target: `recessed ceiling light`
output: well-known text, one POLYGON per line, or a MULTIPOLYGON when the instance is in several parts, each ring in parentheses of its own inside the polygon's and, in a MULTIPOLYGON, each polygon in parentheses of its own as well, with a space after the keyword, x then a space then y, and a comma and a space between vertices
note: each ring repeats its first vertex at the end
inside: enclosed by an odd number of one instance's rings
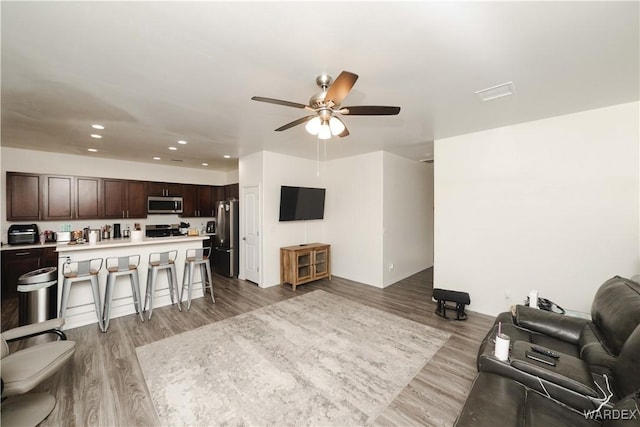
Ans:
POLYGON ((171 146, 167 148, 172 151, 176 151, 178 149, 175 147, 171 146))
POLYGON ((106 128, 102 125, 98 124, 92 124, 91 126, 92 128, 102 130, 106 128))
POLYGON ((208 166, 208 163, 203 163, 200 165, 204 166, 208 166))
POLYGON ((510 81, 505 83, 488 88, 480 90, 474 93, 479 96, 481 100, 486 101, 492 100, 498 98, 511 95, 514 93, 514 89, 513 82, 510 81))
POLYGON ((223 157, 226 159, 230 159, 232 157, 229 155, 224 155, 223 157))
POLYGON ((90 135, 92 138, 101 139, 102 137, 102 135, 96 134, 92 134, 90 135))
POLYGON ((153 157, 153 160, 161 160, 161 158, 157 156, 153 157))
POLYGON ((88 151, 91 152, 98 152, 98 150, 94 148, 89 148, 88 151))
POLYGON ((179 139, 178 144, 184 145, 187 144, 187 141, 181 140, 180 141, 179 139))

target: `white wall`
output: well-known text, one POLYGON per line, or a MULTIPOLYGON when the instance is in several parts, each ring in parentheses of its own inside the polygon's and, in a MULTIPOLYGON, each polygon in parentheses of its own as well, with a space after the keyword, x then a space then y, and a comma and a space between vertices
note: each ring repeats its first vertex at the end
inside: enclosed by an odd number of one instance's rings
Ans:
POLYGON ((332 274, 378 287, 383 287, 382 267, 383 263, 383 173, 383 151, 334 160, 326 163, 326 172, 327 194, 325 220, 327 224, 326 232, 327 240, 332 246, 332 274))
MULTIPOLYGON (((262 250, 260 287, 276 286, 279 282, 279 247, 303 243, 322 242, 332 244, 332 274, 378 287, 385 286, 433 265, 433 174, 431 165, 408 160, 379 150, 379 152, 322 162, 268 152, 257 153, 240 159, 239 172, 241 201, 244 186, 261 185, 261 242, 262 250), (279 222, 280 188, 284 185, 327 188, 324 220, 279 222), (386 260, 394 263, 394 271, 388 272, 386 260), (398 205, 406 206, 406 209, 397 209, 398 205)), ((241 249, 241 266, 244 255, 241 249)))
POLYGON ((384 287, 420 271, 433 266, 433 165, 414 161, 386 152, 383 156, 383 258, 382 269, 384 287))
MULTIPOLYGON (((324 242, 325 238, 324 231, 325 224, 324 220, 279 222, 280 187, 283 185, 325 188, 323 172, 318 176, 318 166, 316 161, 264 151, 264 152, 241 158, 239 172, 241 195, 242 200, 243 186, 261 184, 261 246, 261 287, 267 287, 279 285, 280 281, 279 259, 279 248, 303 243, 324 242)), ((243 229, 239 234, 243 236, 243 229)), ((243 259, 239 262, 243 265, 243 259)))
POLYGON ((472 301, 470 309, 489 314, 495 314, 524 299, 531 289, 567 308, 588 311, 598 286, 614 275, 632 276, 640 271, 640 246, 639 103, 635 102, 435 141, 435 234, 434 287, 469 291, 472 301))
MULTIPOLYGON (((183 183, 209 185, 223 185, 230 183, 228 179, 233 179, 237 173, 220 171, 189 168, 90 157, 4 147, 0 147, 0 166, 1 170, 0 187, 0 199, 3 203, 0 213, 2 228, 2 241, 6 241, 7 231, 10 224, 6 220, 6 188, 5 179, 7 171, 16 172, 45 173, 65 175, 86 176, 139 180, 183 183)), ((153 215, 145 219, 122 221, 123 226, 136 222, 144 224, 177 223, 183 220, 190 223, 192 227, 200 227, 200 223, 205 223, 210 218, 180 218, 176 215, 153 215)), ((67 221, 63 223, 71 223, 74 229, 81 229, 88 226, 97 228, 103 224, 117 222, 113 220, 83 220, 81 221, 67 221)), ((59 231, 62 222, 37 222, 40 230, 48 230, 59 231)))

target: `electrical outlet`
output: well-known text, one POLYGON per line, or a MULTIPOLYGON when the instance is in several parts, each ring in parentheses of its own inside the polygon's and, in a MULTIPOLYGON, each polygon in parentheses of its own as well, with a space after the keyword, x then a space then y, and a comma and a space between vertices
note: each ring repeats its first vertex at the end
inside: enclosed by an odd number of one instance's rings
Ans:
POLYGON ((394 264, 393 263, 389 263, 388 268, 390 272, 393 271, 394 267, 394 264))
POLYGON ((505 300, 510 300, 511 298, 511 292, 510 290, 506 290, 504 296, 505 296, 505 300))

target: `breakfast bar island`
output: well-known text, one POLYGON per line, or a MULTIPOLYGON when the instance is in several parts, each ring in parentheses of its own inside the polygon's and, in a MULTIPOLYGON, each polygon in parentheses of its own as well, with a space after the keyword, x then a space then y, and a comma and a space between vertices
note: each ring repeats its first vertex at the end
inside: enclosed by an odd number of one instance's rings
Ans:
MULTIPOLYGON (((182 287, 182 280, 187 249, 203 248, 203 241, 209 236, 174 236, 169 237, 130 239, 112 239, 91 243, 80 243, 58 244, 55 249, 58 254, 58 284, 57 307, 59 313, 61 303, 64 265, 68 262, 82 261, 97 258, 104 259, 103 264, 98 276, 98 280, 101 299, 99 303, 103 306, 107 279, 106 258, 140 255, 140 263, 138 267, 141 301, 143 306, 146 292, 149 261, 150 254, 177 250, 177 257, 175 262, 179 294, 182 287)), ((98 322, 90 283, 89 280, 72 285, 65 316, 65 330, 98 322)), ((130 284, 128 277, 118 277, 114 291, 110 319, 136 313, 130 284)), ((153 303, 154 308, 171 305, 167 276, 160 273, 156 279, 157 283, 153 303)), ((197 269, 194 279, 193 298, 203 297, 202 279, 197 269)))

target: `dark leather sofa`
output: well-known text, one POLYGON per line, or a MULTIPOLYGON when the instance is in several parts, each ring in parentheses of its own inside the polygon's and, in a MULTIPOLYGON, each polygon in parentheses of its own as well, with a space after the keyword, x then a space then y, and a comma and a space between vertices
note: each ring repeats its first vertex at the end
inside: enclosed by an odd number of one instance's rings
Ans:
MULTIPOLYGON (((480 346, 477 359, 479 374, 457 422, 458 426, 483 425, 593 425, 584 416, 584 411, 598 409, 612 411, 608 415, 623 413, 615 410, 637 410, 640 387, 640 283, 617 276, 604 283, 595 295, 591 312, 592 320, 581 319, 517 305, 513 312, 501 313, 480 346), (509 362, 501 362, 493 354, 498 323, 502 323, 502 332, 510 336, 511 345, 509 362), (533 345, 551 350, 559 356, 553 367, 528 359, 524 353, 533 345), (550 424, 540 415, 541 411, 553 412, 556 422, 550 424)), ((640 425, 640 412, 636 412, 634 420, 616 420, 628 425, 640 425)), ((615 421, 601 417, 598 421, 615 421)))

